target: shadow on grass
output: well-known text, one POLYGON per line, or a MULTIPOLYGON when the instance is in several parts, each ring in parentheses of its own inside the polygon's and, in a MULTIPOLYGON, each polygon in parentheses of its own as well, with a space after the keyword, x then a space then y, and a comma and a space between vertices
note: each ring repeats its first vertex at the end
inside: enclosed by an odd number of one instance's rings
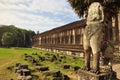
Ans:
POLYGON ((31 75, 33 76, 32 80, 39 80, 39 76, 37 75, 31 75))
POLYGON ((32 73, 35 72, 37 71, 33 69, 30 70, 32 73))

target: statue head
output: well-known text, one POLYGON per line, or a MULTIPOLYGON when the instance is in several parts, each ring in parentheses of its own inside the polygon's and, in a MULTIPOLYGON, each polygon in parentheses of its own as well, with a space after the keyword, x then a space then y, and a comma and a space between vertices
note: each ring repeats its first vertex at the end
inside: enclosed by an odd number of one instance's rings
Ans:
POLYGON ((103 9, 102 5, 98 2, 95 2, 93 3, 89 6, 87 20, 87 24, 97 22, 103 22, 104 18, 103 9))

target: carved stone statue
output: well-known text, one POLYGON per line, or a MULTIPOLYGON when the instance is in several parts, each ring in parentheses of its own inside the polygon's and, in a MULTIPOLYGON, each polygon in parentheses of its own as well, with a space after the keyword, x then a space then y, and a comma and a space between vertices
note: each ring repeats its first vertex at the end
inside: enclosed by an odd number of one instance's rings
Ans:
POLYGON ((86 70, 90 70, 90 57, 92 52, 93 56, 93 63, 92 68, 93 66, 93 72, 95 73, 99 73, 99 64, 100 56, 101 48, 102 44, 101 46, 103 39, 103 34, 104 36, 103 31, 103 27, 104 17, 103 8, 101 4, 97 2, 92 3, 90 6, 89 5, 87 20, 86 24, 87 24, 85 28, 85 30, 83 38, 83 45, 85 53, 85 68, 86 70))

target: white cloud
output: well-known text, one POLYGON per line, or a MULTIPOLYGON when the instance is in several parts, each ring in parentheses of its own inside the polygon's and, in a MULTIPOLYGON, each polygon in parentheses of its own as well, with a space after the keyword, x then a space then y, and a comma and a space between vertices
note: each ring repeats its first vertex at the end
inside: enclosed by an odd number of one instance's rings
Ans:
POLYGON ((40 11, 50 12, 54 12, 55 13, 60 11, 64 9, 65 5, 64 7, 65 1, 66 0, 58 0, 60 1, 56 0, 33 0, 31 7, 30 5, 31 9, 42 10, 40 11))
POLYGON ((0 0, 0 2, 5 3, 25 3, 30 1, 32 0, 0 0))
POLYGON ((37 31, 39 30, 41 32, 51 29, 55 27, 62 26, 60 25, 66 24, 65 20, 62 20, 62 17, 68 17, 66 18, 72 17, 76 17, 77 20, 77 18, 73 11, 70 7, 67 2, 67 0, 58 0, 60 1, 56 0, 0 0, 0 24, 11 25, 15 25, 22 28, 29 29, 37 31), (44 15, 44 14, 45 13, 52 14, 52 18, 54 15, 54 19, 53 17, 52 19, 50 15, 44 15), (36 12, 43 13, 43 14, 35 14, 33 13, 36 12), (59 18, 55 18, 56 16, 58 17, 59 15, 59 18))
POLYGON ((69 4, 68 3, 67 0, 58 0, 60 1, 54 0, 31 0, 33 1, 27 0, 1 0, 0 3, 0 9, 15 10, 13 9, 21 10, 34 11, 32 10, 36 11, 47 12, 51 12, 53 14, 62 14, 66 12, 67 13, 71 13, 71 11, 73 15, 73 11, 69 8, 71 7, 65 6, 69 4))
POLYGON ((42 33, 43 31, 51 29, 51 27, 54 28, 52 27, 57 27, 58 25, 62 25, 65 23, 63 22, 62 22, 55 20, 45 17, 38 15, 28 14, 22 13, 11 11, 2 11, 1 14, 0 18, 1 18, 0 24, 13 25, 14 25, 18 26, 22 28, 26 27, 24 28, 35 30, 35 31, 40 30, 42 33), (44 29, 45 27, 45 30, 44 29))

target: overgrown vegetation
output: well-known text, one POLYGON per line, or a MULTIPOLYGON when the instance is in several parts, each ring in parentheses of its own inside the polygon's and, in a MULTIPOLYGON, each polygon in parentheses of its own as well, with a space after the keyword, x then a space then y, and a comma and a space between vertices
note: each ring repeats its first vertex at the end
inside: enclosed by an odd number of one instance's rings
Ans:
MULTIPOLYGON (((79 67, 83 66, 83 62, 78 58, 70 56, 62 55, 54 54, 51 52, 47 52, 34 49, 28 48, 0 48, 0 80, 8 80, 12 79, 17 80, 17 75, 14 71, 13 65, 14 67, 16 63, 18 63, 27 64, 31 70, 32 71, 32 75, 35 75, 32 77, 39 79, 37 78, 42 79, 44 78, 43 74, 35 69, 33 64, 32 64, 28 61, 24 60, 25 58, 24 59, 24 54, 27 53, 29 55, 33 56, 39 63, 40 64, 44 66, 48 66, 50 71, 53 71, 60 70, 62 73, 71 77, 72 74, 72 76, 77 74, 75 72, 73 69, 63 69, 62 65, 65 64, 67 64, 71 66, 71 67, 75 66, 79 66, 79 67), (36 53, 41 56, 46 58, 50 57, 48 58, 52 58, 52 55, 58 55, 57 58, 58 59, 52 62, 50 61, 45 61, 47 60, 43 61, 39 60, 38 56, 32 54, 35 53, 36 53)), ((34 80, 36 80, 35 78, 34 80)))

